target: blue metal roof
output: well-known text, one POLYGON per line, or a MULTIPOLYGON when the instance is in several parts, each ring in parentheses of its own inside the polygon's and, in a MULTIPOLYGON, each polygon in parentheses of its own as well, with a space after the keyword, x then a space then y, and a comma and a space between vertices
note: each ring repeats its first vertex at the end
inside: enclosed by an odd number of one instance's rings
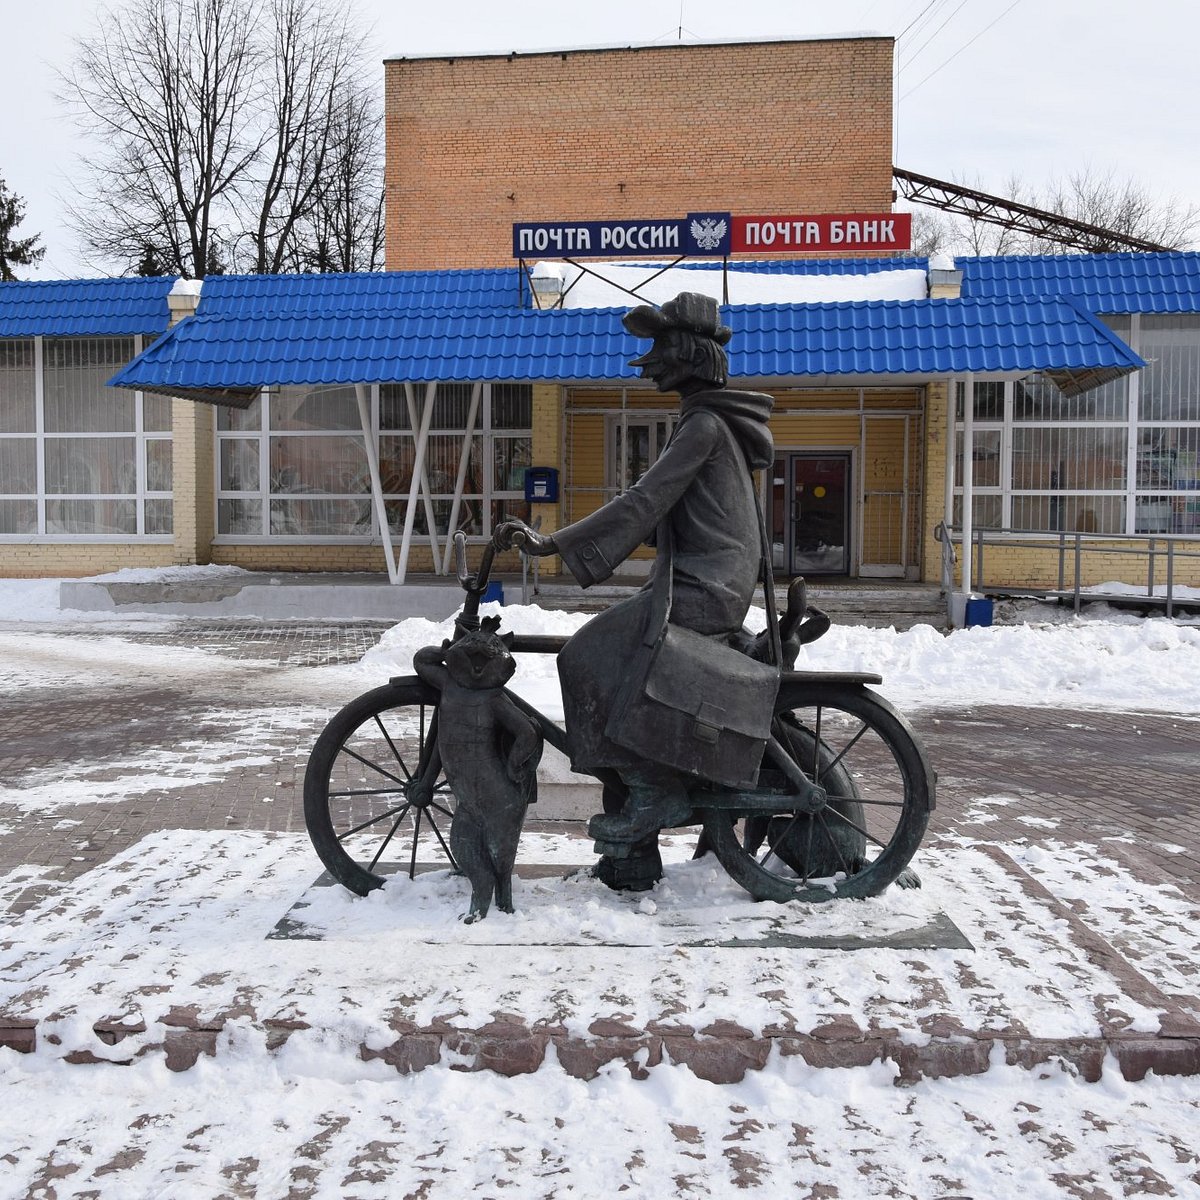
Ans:
POLYGON ((520 305, 520 269, 515 265, 507 268, 463 270, 386 272, 338 274, 211 276, 204 281, 197 313, 204 316, 265 317, 292 313, 339 312, 394 312, 399 309, 517 309, 520 305))
MULTIPOLYGON (((112 379, 112 384, 232 403, 234 395, 270 385, 325 385, 395 381, 621 381, 638 377, 627 363, 639 345, 620 325, 625 308, 536 312, 528 310, 275 311, 252 316, 206 311, 181 323, 112 379)), ((1097 320, 1062 301, 1022 304, 993 301, 940 300, 731 306, 723 310, 736 335, 730 349, 731 375, 739 378, 856 375, 947 375, 967 372, 1022 373, 1043 369, 1096 379, 1136 369, 1143 362, 1097 320)))
POLYGON ((1141 313, 1200 313, 1200 254, 1191 252, 1149 253, 1072 254, 1029 256, 957 257, 956 266, 963 271, 963 298, 1014 300, 1036 300, 1060 295, 1093 312, 1107 315, 1141 313))
POLYGON ((0 283, 0 337, 65 336, 109 336, 162 333, 168 326, 170 319, 166 297, 175 283, 175 277, 89 279, 62 281, 21 281, 0 283))

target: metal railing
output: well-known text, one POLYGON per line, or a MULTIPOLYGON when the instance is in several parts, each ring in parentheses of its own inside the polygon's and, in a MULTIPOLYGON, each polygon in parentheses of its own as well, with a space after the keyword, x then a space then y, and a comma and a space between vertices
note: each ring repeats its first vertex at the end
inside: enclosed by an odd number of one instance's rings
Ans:
MULTIPOLYGON (((1145 597, 1155 603, 1165 602, 1165 615, 1171 617, 1178 602, 1176 570, 1182 560, 1200 560, 1200 536, 1153 534, 1113 535, 1079 532, 1050 533, 1028 530, 1000 529, 975 529, 972 536, 971 591, 1017 590, 1011 582, 987 583, 987 547, 1036 552, 1056 556, 1057 593, 1072 593, 1074 611, 1079 613, 1084 586, 1084 556, 1129 557, 1144 560, 1144 568, 1137 573, 1145 580, 1145 597)), ((947 545, 961 541, 961 529, 950 529, 941 536, 944 554, 947 545)), ((950 564, 944 561, 943 570, 951 569, 950 564)), ((1200 579, 1200 566, 1194 576, 1200 579)))

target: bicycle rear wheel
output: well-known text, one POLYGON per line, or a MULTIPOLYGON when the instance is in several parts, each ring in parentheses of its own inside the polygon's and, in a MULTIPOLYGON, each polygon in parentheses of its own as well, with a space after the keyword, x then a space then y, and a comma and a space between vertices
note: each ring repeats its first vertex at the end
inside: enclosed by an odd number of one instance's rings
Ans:
POLYGON ((307 766, 304 791, 306 829, 322 862, 336 880, 360 896, 381 886, 390 872, 402 871, 413 878, 420 862, 456 867, 448 843, 454 804, 449 785, 435 758, 438 692, 414 677, 395 681, 358 697, 334 716, 317 740, 307 766))
POLYGON ((862 686, 808 681, 782 684, 773 725, 774 736, 809 777, 828 791, 828 802, 815 813, 787 806, 788 786, 781 770, 764 759, 757 791, 748 793, 744 809, 716 807, 703 811, 705 838, 729 875, 759 900, 820 902, 836 898, 861 898, 878 894, 899 877, 920 844, 934 801, 934 775, 910 726, 885 700, 862 686), (754 809, 773 797, 780 799, 770 816, 754 809))

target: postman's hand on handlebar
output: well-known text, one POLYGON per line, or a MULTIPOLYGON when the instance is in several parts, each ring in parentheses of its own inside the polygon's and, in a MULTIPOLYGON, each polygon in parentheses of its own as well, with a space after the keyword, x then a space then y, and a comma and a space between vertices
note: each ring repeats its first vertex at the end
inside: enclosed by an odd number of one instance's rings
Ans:
POLYGON ((539 534, 522 521, 515 520, 502 523, 497 527, 493 536, 493 541, 497 548, 501 550, 517 548, 532 556, 543 556, 555 554, 559 552, 552 536, 539 534))

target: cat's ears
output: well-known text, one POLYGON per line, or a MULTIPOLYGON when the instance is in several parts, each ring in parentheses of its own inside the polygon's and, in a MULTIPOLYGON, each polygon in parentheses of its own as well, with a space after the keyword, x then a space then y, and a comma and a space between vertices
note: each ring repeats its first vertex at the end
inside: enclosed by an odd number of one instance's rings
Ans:
POLYGON ((486 633, 496 633, 501 625, 501 618, 497 616, 495 617, 483 617, 481 621, 481 630, 486 633))
POLYGON ((511 631, 500 636, 500 640, 510 649, 511 649, 515 640, 515 633, 511 631))

